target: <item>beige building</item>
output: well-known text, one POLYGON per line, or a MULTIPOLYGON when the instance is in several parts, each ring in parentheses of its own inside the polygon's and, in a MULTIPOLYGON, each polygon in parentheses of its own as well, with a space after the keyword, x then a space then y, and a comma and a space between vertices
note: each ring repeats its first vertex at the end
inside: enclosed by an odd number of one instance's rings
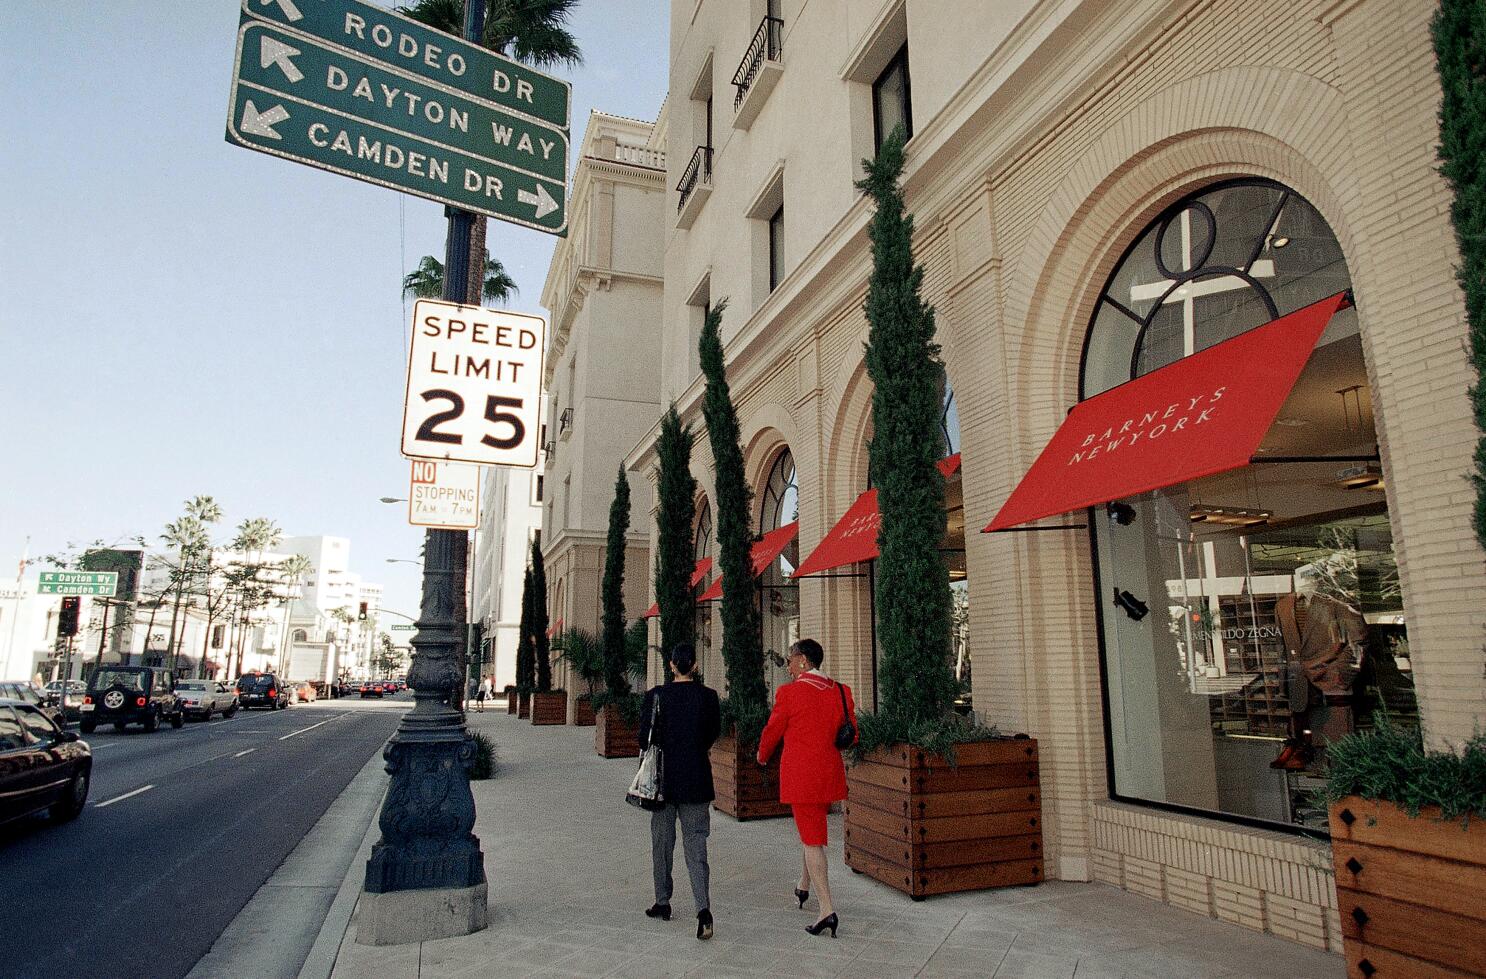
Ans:
MULTIPOLYGON (((1486 568, 1470 530, 1470 372, 1446 188, 1434 168, 1439 91, 1428 34, 1428 0, 1001 2, 977 0, 686 0, 672 4, 660 393, 701 428, 696 338, 707 306, 728 297, 724 334, 760 533, 799 523, 759 587, 769 649, 803 633, 825 641, 829 669, 875 703, 871 562, 858 561, 791 578, 866 489, 871 387, 863 364, 870 208, 851 182, 893 124, 910 129, 904 184, 946 368, 946 450, 964 449, 950 480, 946 566, 960 604, 957 656, 967 707, 987 722, 1040 738, 1047 876, 1109 884, 1321 948, 1341 949, 1340 928, 1318 797, 1326 737, 1369 721, 1379 703, 1422 725, 1432 743, 1463 742, 1486 718, 1481 656, 1486 568), (1034 532, 982 534, 1074 406, 1166 366, 1177 377, 1247 330, 1348 289, 1357 303, 1330 316, 1296 378, 1266 381, 1285 402, 1246 467, 1137 493, 1114 484, 1096 506, 1034 522, 1034 532)), ((639 484, 654 476, 653 427, 627 457, 639 484)), ((703 437, 692 462, 706 513, 712 467, 703 437)), ((561 347, 547 369, 562 387, 561 347)))
POLYGON ((519 638, 522 591, 531 545, 540 531, 546 482, 542 467, 531 470, 484 466, 479 526, 474 544, 474 621, 481 623, 480 676, 493 676, 496 691, 515 683, 515 655, 519 638))
MULTIPOLYGON (((550 314, 550 338, 544 368, 547 433, 541 538, 547 578, 549 619, 554 633, 567 626, 597 632, 600 624, 600 595, 609 513, 616 478, 626 453, 661 413, 660 310, 666 175, 662 125, 593 112, 585 132, 569 198, 570 228, 554 250, 541 301, 550 314)), ((632 480, 631 528, 625 594, 629 618, 637 617, 647 604, 648 558, 646 517, 652 503, 647 483, 632 480)), ((556 664, 553 686, 579 692, 578 684, 567 676, 565 664, 556 664)))

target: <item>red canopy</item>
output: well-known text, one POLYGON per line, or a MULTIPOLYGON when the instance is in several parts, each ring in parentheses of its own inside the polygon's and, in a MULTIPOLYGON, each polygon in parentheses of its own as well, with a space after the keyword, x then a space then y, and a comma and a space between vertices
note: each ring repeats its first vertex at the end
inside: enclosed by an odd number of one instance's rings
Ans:
POLYGON ((552 638, 558 634, 563 629, 564 621, 559 617, 549 628, 546 634, 548 638, 552 638))
MULTIPOLYGON (((712 566, 712 558, 704 557, 696 562, 689 587, 693 589, 702 581, 712 566)), ((652 618, 659 615, 658 603, 652 605, 640 618, 652 618)))
POLYGON ((1349 303, 1345 293, 1339 293, 1078 403, 984 532, 991 532, 1248 465, 1292 389, 1332 315, 1349 303))
MULTIPOLYGON (((782 552, 797 535, 799 525, 797 520, 769 532, 753 544, 751 549, 752 575, 758 578, 782 552)), ((719 599, 722 595, 723 587, 721 574, 697 600, 703 602, 719 599)))
MULTIPOLYGON (((878 556, 878 535, 881 519, 877 498, 877 490, 873 488, 862 493, 843 516, 804 560, 792 576, 796 578, 819 573, 849 564, 873 559, 878 556)), ((936 464, 947 478, 959 470, 962 455, 956 453, 941 460, 936 464)))

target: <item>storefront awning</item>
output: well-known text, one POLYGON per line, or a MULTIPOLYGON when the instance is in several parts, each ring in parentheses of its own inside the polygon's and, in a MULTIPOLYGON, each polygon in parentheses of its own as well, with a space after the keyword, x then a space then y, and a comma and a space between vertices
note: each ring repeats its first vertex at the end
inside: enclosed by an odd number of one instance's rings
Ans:
MULTIPOLYGON (((878 535, 881 519, 877 498, 879 492, 874 488, 863 492, 801 564, 792 577, 796 578, 817 574, 853 563, 875 559, 878 555, 878 535)), ((946 478, 958 471, 962 455, 956 453, 939 461, 937 465, 946 478)))
POLYGON ((549 627, 546 634, 549 639, 554 637, 561 632, 564 624, 563 620, 559 618, 549 627))
MULTIPOLYGON (((751 550, 752 566, 751 570, 753 577, 757 577, 765 571, 797 535, 799 527, 798 520, 769 532, 753 543, 751 550)), ((698 599, 698 603, 720 599, 723 589, 721 574, 698 599)))
POLYGON ((1292 389, 1331 317, 1350 302, 1346 293, 1339 293, 1120 385, 1076 405, 984 532, 1004 530, 1031 521, 1158 489, 1248 465, 1292 389))
MULTIPOLYGON (((689 586, 693 591, 699 583, 703 580, 711 568, 713 562, 711 557, 704 557, 696 562, 689 586)), ((645 619, 657 617, 659 613, 658 603, 651 606, 641 617, 645 619)))

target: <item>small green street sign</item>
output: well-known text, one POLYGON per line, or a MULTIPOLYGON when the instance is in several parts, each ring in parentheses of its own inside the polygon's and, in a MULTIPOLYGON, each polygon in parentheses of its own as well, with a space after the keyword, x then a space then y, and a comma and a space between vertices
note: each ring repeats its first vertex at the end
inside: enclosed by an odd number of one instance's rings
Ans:
POLYGON ((410 632, 418 630, 415 624, 394 624, 390 626, 390 631, 405 631, 410 632))
POLYGON ((71 596, 84 596, 115 597, 117 589, 118 572, 80 572, 50 571, 39 573, 37 594, 51 594, 71 596))
MULTIPOLYGON (((441 82, 433 62, 399 66, 302 32, 306 24, 324 28, 324 11, 368 8, 384 20, 409 25, 448 43, 454 39, 357 0, 303 0, 288 6, 302 13, 295 30, 261 20, 245 1, 240 27, 227 133, 228 142, 557 235, 566 232, 567 131, 492 100, 472 97, 441 82)), ((345 23, 371 22, 372 14, 347 13, 345 23)), ((271 11, 283 11, 278 0, 268 0, 271 11)), ((474 50, 504 63, 504 59, 469 45, 474 50)))

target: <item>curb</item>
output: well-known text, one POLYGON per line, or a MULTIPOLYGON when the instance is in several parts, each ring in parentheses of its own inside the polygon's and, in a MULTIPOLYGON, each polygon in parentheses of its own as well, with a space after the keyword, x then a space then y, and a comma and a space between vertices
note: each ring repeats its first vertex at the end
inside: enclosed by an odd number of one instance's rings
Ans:
MULTIPOLYGON (((378 816, 386 793, 384 789, 373 813, 366 832, 352 860, 346 876, 338 890, 319 933, 296 979, 330 979, 342 944, 349 929, 355 908, 359 900, 363 879, 362 871, 379 833, 378 816)), ((371 761, 384 765, 379 750, 371 761)), ((357 780, 367 773, 364 768, 357 780)))

